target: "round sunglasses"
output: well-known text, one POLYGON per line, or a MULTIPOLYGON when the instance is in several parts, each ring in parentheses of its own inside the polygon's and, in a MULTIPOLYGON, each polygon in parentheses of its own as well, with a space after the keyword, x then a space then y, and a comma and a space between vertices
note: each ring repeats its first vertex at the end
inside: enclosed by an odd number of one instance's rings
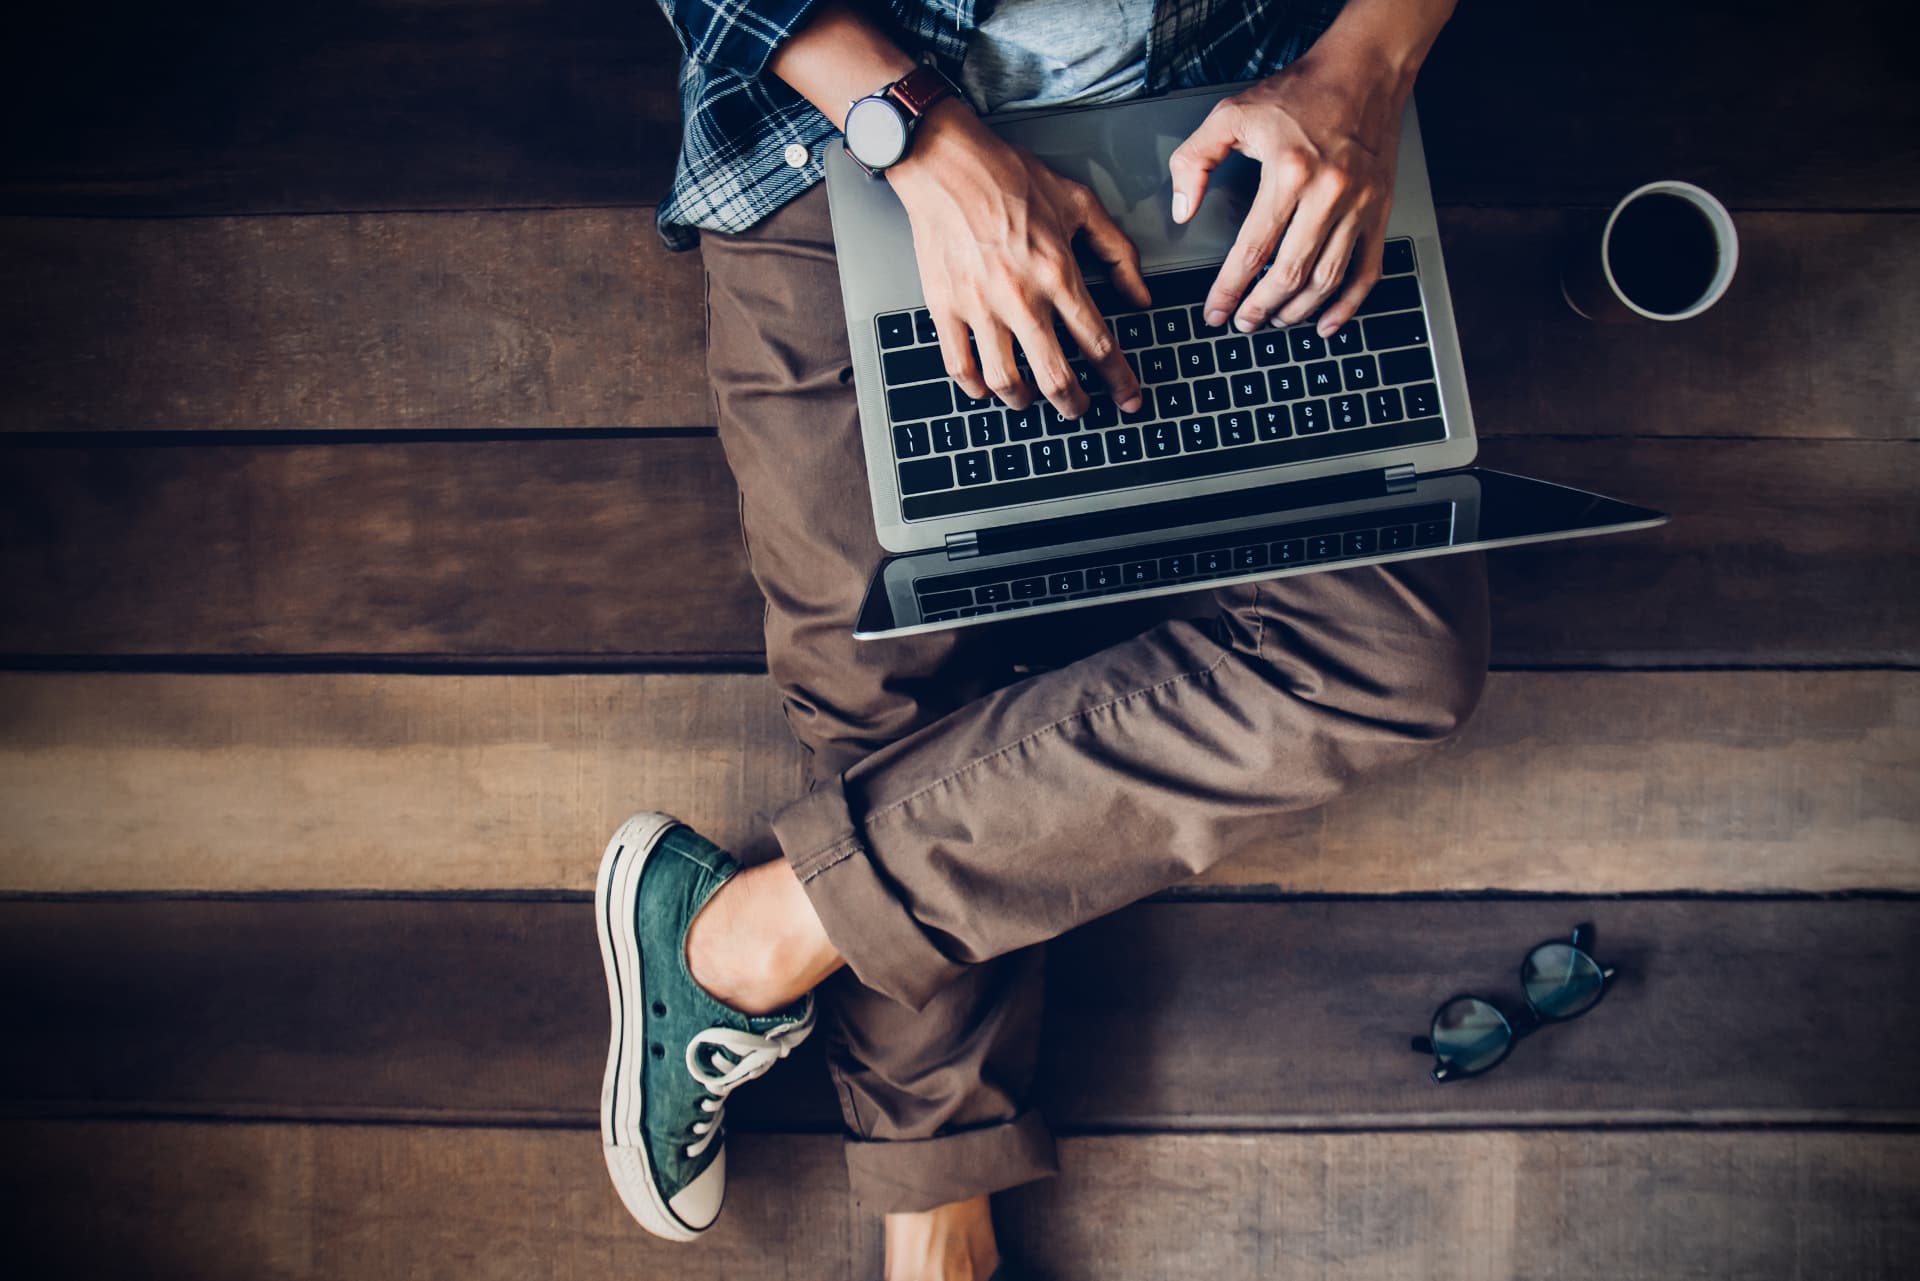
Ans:
POLYGON ((1589 1012, 1602 999, 1617 971, 1600 963, 1591 954, 1596 932, 1590 922, 1576 926, 1570 942, 1549 939, 1527 952, 1519 971, 1526 1009, 1510 1017, 1487 998, 1471 994, 1454 995, 1435 1009, 1428 1035, 1412 1038, 1412 1051, 1435 1058, 1431 1079, 1442 1084, 1485 1073, 1503 1062, 1516 1042, 1549 1023, 1567 1021, 1589 1012))

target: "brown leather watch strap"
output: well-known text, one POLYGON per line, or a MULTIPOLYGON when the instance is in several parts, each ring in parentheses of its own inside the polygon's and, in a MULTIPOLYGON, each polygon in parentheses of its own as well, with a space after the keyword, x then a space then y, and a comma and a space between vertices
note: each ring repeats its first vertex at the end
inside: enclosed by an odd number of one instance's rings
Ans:
POLYGON ((888 87, 886 94, 894 99, 913 117, 918 117, 940 100, 957 94, 956 86, 940 71, 930 64, 922 64, 888 87))

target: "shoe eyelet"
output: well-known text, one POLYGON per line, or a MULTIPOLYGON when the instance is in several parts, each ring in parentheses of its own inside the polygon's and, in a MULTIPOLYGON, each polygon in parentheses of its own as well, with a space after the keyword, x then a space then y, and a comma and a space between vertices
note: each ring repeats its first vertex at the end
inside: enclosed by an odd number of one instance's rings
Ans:
POLYGON ((652 1013, 657 1017, 661 1017, 666 1015, 667 1009, 663 1002, 654 1001, 651 1007, 652 1013))
POLYGON ((655 1043, 650 1046, 652 1056, 657 1060, 662 1060, 665 1056, 664 1046, 658 1043, 655 1043))

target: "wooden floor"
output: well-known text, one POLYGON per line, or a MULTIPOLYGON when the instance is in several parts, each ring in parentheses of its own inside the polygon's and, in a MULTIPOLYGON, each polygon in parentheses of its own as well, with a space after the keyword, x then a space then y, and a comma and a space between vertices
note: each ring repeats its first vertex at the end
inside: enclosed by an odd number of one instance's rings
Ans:
MULTIPOLYGON (((817 1046, 742 1097, 723 1226, 697 1247, 658 1244, 631 1224, 606 1182, 594 1129, 605 1003, 585 903, 604 834, 634 807, 671 808, 748 851, 801 777, 770 686, 702 371, 699 259, 665 254, 652 232, 677 120, 671 36, 651 6, 627 0, 464 0, 251 6, 79 0, 24 18, 0 65, 0 715, 0 1254, 19 1277, 874 1278, 877 1221, 849 1199, 817 1046)), ((1252 855, 1056 945, 1041 1088, 1064 1139, 1062 1178, 1000 1198, 1001 1233, 1037 1278, 1903 1279, 1920 1274, 1920 256, 1920 105, 1895 3, 1609 5, 1464 4, 1422 81, 1422 114, 1485 460, 1670 509, 1662 530, 1495 555, 1496 673, 1464 737, 1373 790, 1280 822, 1252 855), (1702 181, 1736 211, 1741 273, 1723 304, 1688 325, 1596 330, 1567 313, 1554 287, 1554 247, 1580 213, 1662 175, 1702 181), (1592 919, 1623 983, 1595 1017, 1538 1038, 1488 1080, 1437 1091, 1404 1044, 1436 999, 1507 983, 1526 944, 1592 919)))

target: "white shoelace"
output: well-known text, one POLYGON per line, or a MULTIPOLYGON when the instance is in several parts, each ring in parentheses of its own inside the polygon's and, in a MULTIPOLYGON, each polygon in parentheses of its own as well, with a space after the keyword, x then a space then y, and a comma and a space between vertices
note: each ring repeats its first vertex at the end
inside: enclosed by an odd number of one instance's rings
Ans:
POLYGON ((701 1100, 701 1108, 710 1118, 691 1127, 698 1140, 685 1148, 688 1158, 697 1158, 712 1144, 723 1122, 726 1098, 739 1086, 762 1075, 804 1040, 814 1024, 814 1008, 809 1000, 805 1015, 798 1021, 776 1027, 764 1035, 727 1028, 710 1028, 694 1035, 686 1049, 686 1063, 689 1073, 712 1097, 701 1100))

